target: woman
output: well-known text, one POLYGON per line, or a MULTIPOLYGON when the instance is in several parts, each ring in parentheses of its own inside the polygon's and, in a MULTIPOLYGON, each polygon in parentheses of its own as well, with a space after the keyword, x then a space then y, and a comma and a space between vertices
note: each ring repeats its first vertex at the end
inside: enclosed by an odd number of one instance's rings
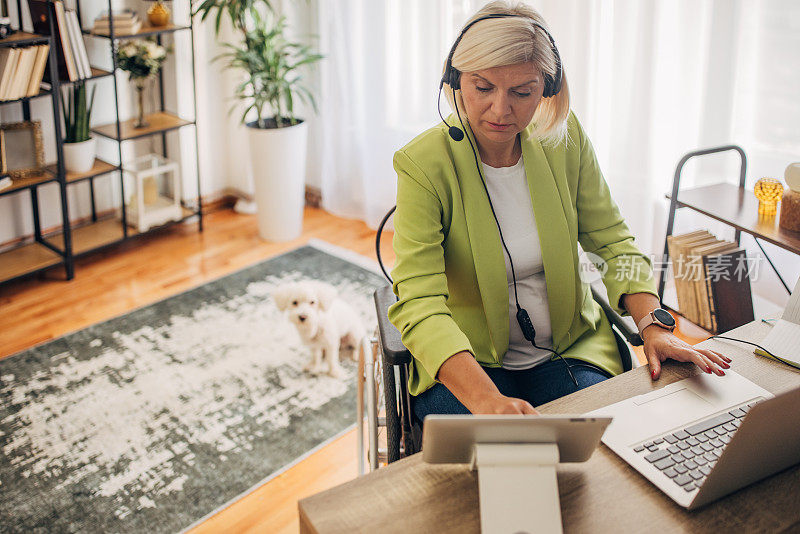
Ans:
POLYGON ((649 260, 637 249, 600 172, 591 144, 569 106, 569 93, 556 46, 538 13, 522 3, 491 2, 466 24, 447 59, 442 84, 455 115, 421 134, 394 155, 394 167, 398 174, 397 210, 394 217, 396 262, 392 274, 397 301, 388 314, 413 356, 408 387, 414 398, 414 411, 420 419, 431 413, 538 413, 532 408, 623 371, 616 340, 607 318, 579 276, 577 243, 605 265, 603 279, 611 304, 620 314, 630 314, 639 325, 653 380, 659 378, 661 362, 668 358, 696 363, 706 372, 722 375, 730 359, 715 352, 691 347, 672 335, 670 320, 660 309, 649 260), (526 310, 532 324, 519 317, 526 310))

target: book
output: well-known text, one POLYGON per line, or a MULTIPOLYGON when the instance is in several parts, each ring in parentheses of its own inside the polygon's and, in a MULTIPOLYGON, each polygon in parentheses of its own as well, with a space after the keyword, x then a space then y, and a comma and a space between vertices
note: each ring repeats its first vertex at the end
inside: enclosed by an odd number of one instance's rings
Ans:
POLYGON ((686 300, 684 294, 684 283, 685 269, 684 260, 681 256, 679 249, 680 244, 685 241, 699 237, 701 235, 711 235, 706 231, 702 230, 689 233, 690 234, 673 235, 667 236, 667 246, 673 273, 677 302, 678 300, 677 308, 688 318, 686 314, 686 300))
POLYGON ((723 253, 734 250, 739 247, 735 242, 727 241, 718 241, 718 242, 694 248, 692 252, 697 259, 700 271, 698 279, 694 285, 695 297, 698 306, 699 316, 698 325, 709 331, 714 332, 716 328, 716 310, 712 310, 711 293, 708 278, 717 276, 714 271, 715 267, 719 267, 719 263, 727 260, 723 253))
POLYGON ((8 100, 7 94, 9 93, 9 88, 11 84, 18 60, 20 49, 14 48, 3 48, 0 52, 0 100, 8 100))
POLYGON ((29 47, 21 48, 19 58, 16 69, 13 76, 12 85, 9 94, 8 99, 12 100, 21 98, 26 96, 29 82, 33 69, 36 58, 37 48, 30 45, 29 47))
MULTIPOLYGON (((46 35, 51 35, 51 30, 50 25, 51 9, 57 14, 56 4, 52 3, 47 0, 28 0, 32 24, 35 32, 46 35)), ((60 27, 56 20, 53 25, 53 29, 54 33, 52 43, 55 48, 58 74, 61 79, 74 81, 70 76, 66 58, 72 53, 66 33, 62 36, 60 27)), ((49 69, 46 69, 44 79, 49 82, 49 69)))
POLYGON ((734 249, 715 256, 711 255, 704 256, 704 264, 706 268, 706 282, 711 310, 712 333, 722 333, 755 320, 746 252, 744 248, 736 246, 734 249))
POLYGON ((56 18, 60 42, 64 51, 64 55, 66 63, 67 74, 70 81, 76 81, 80 79, 80 74, 77 69, 74 51, 71 44, 66 18, 66 14, 63 2, 60 0, 55 0, 53 3, 55 8, 56 18))
POLYGON ((65 10, 68 31, 71 45, 76 61, 80 78, 83 79, 91 77, 91 69, 77 17, 75 11, 71 10, 65 10))
MULTIPOLYGON (((761 343, 762 346, 773 354, 796 365, 800 365, 800 279, 798 279, 785 309, 781 316, 761 343)), ((754 352, 760 355, 770 357, 767 353, 757 348, 754 352)))
POLYGON ((679 312, 693 323, 699 324, 699 314, 696 303, 693 278, 697 278, 698 267, 690 255, 690 250, 694 245, 707 244, 718 240, 707 230, 700 233, 694 233, 675 237, 672 241, 673 250, 670 254, 672 258, 675 275, 676 292, 678 298, 679 312))
MULTIPOLYGON (((126 8, 125 9, 113 10, 111 13, 112 18, 116 21, 119 20, 138 18, 138 13, 132 9, 126 8)), ((95 18, 95 22, 100 21, 109 21, 109 14, 108 10, 104 10, 95 18)))
MULTIPOLYGON (((133 23, 129 25, 118 25, 115 20, 114 27, 114 35, 128 35, 136 33, 140 30, 142 26, 141 22, 137 20, 133 23)), ((99 35, 110 35, 110 26, 107 24, 96 25, 92 28, 92 33, 99 35)))
POLYGON ((49 44, 37 45, 37 51, 33 70, 30 78, 26 97, 27 96, 34 96, 39 93, 49 53, 49 44))

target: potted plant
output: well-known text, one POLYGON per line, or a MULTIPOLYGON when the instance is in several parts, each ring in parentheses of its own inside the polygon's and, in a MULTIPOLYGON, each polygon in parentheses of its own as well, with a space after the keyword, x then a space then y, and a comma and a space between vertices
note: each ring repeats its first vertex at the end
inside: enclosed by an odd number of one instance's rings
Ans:
POLYGON ((277 16, 267 0, 199 0, 199 5, 193 12, 203 20, 215 13, 217 34, 224 14, 228 14, 241 39, 239 43, 223 43, 228 50, 217 58, 227 60, 227 68, 243 71, 245 78, 236 88, 235 97, 245 103, 242 121, 247 127, 254 180, 259 233, 263 239, 273 241, 293 240, 301 234, 304 202, 307 137, 307 123, 295 115, 295 101, 300 100, 317 109, 313 96, 303 83, 299 68, 319 61, 322 57, 307 46, 285 38, 286 22, 284 17, 277 16), (252 114, 253 120, 247 120, 252 114))
POLYGON ((167 56, 167 50, 163 47, 150 40, 130 40, 117 49, 116 57, 119 68, 129 73, 129 79, 134 82, 137 92, 137 117, 134 124, 134 128, 143 128, 149 126, 144 117, 143 94, 147 81, 154 77, 160 70, 167 56))
POLYGON ((91 170, 94 164, 96 151, 96 139, 90 135, 90 122, 96 88, 92 88, 91 95, 87 104, 87 93, 85 83, 80 82, 65 88, 66 98, 64 93, 61 94, 63 115, 65 126, 65 135, 63 149, 64 166, 67 171, 77 173, 85 173, 91 170))

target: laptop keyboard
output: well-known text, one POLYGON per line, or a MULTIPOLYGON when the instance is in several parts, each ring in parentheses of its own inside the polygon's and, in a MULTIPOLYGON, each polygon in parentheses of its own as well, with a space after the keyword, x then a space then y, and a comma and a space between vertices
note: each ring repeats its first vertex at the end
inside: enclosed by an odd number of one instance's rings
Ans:
POLYGON ((641 454, 646 460, 688 493, 701 486, 750 408, 760 401, 756 400, 739 406, 734 409, 693 424, 686 427, 633 447, 634 452, 641 454))

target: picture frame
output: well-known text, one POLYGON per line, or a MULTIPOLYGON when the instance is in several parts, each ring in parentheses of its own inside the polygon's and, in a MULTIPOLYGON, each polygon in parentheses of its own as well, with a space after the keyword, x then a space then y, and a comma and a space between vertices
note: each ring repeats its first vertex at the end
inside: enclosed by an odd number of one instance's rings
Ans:
POLYGON ((0 168, 0 172, 6 173, 13 179, 23 179, 44 172, 44 153, 41 120, 0 124, 0 168))

